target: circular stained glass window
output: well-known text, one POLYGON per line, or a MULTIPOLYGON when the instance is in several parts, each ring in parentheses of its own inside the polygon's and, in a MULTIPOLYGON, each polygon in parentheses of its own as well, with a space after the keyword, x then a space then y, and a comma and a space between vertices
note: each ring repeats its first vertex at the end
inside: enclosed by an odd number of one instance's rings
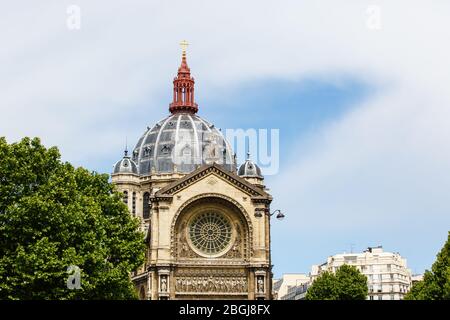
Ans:
POLYGON ((208 212, 196 216, 192 221, 189 227, 189 235, 192 245, 205 254, 210 255, 215 255, 221 252, 230 244, 232 236, 232 228, 230 222, 224 215, 213 212, 208 212))

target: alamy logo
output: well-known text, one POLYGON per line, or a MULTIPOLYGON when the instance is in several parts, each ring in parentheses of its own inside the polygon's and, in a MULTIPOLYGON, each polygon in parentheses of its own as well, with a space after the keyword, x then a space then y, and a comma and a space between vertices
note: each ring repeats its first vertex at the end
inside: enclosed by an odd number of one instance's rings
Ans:
POLYGON ((255 129, 251 128, 246 130, 240 129, 226 129, 226 140, 230 142, 237 154, 243 155, 248 152, 251 154, 252 160, 260 166, 264 175, 274 175, 278 173, 279 167, 279 129, 255 129))
MULTIPOLYGON (((210 164, 214 163, 230 165, 238 161, 231 152, 231 150, 240 155, 251 154, 251 160, 261 168, 263 175, 273 175, 278 173, 279 167, 279 129, 250 129, 225 129, 225 135, 208 132, 200 134, 200 139, 194 139, 189 133, 179 133, 172 148, 165 145, 160 150, 162 155, 170 155, 172 163, 178 166, 189 165, 200 165, 204 163, 210 164)), ((200 131, 201 127, 196 129, 200 131)), ((242 163, 244 159, 240 159, 242 163)))
POLYGON ((366 12, 367 16, 366 23, 367 28, 371 30, 381 30, 382 26, 381 19, 381 10, 380 6, 376 5, 371 5, 367 7, 366 12))
POLYGON ((67 286, 67 288, 72 290, 75 289, 81 289, 81 271, 79 267, 75 265, 72 265, 67 268, 67 272, 69 275, 66 282, 67 286))
POLYGON ((67 17, 66 24, 68 29, 71 30, 80 30, 81 28, 81 8, 77 5, 71 5, 67 7, 66 12, 68 16, 67 17))

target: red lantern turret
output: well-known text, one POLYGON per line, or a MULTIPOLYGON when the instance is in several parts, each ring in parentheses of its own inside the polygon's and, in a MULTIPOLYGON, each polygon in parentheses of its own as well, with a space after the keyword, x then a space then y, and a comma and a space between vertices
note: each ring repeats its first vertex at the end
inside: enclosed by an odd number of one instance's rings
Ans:
POLYGON ((179 112, 186 112, 195 114, 198 110, 198 106, 194 99, 194 86, 195 82, 193 77, 191 77, 190 70, 187 64, 186 57, 186 48, 188 44, 185 40, 180 43, 182 47, 182 59, 180 67, 178 69, 178 73, 173 82, 173 102, 169 106, 169 111, 173 114, 179 112))

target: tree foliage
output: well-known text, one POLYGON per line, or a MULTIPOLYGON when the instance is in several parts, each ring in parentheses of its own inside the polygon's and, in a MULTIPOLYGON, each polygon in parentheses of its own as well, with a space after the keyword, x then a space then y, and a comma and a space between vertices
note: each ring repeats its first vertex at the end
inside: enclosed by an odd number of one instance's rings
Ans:
POLYGON ((367 277, 360 272, 356 267, 343 264, 340 268, 338 268, 335 274, 327 271, 321 273, 318 277, 308 289, 306 296, 306 300, 365 300, 368 293, 367 277))
POLYGON ((431 271, 427 270, 424 274, 423 280, 418 282, 413 285, 409 293, 404 298, 408 300, 450 300, 450 232, 448 232, 448 238, 441 251, 438 253, 436 261, 432 265, 431 271))
POLYGON ((334 274, 330 272, 326 271, 321 273, 318 277, 308 289, 307 291, 306 298, 308 300, 338 300, 336 278, 334 274))
POLYGON ((108 181, 108 175, 91 173, 82 168, 75 168, 70 164, 61 162, 59 151, 55 147, 47 149, 41 145, 39 138, 25 138, 18 143, 8 144, 4 138, 0 138, 0 299, 126 299, 136 297, 128 274, 142 264, 144 253, 143 235, 138 230, 139 222, 129 214, 119 195, 108 181), (72 265, 78 266, 81 271, 81 289, 69 289, 67 285, 68 274, 66 269, 72 265))

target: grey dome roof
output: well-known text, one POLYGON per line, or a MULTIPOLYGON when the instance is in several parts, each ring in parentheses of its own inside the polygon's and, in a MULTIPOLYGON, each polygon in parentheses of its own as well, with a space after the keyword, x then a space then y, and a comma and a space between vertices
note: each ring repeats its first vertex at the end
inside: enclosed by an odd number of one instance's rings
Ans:
POLYGON ((261 170, 257 164, 250 160, 250 156, 248 152, 247 154, 247 158, 245 162, 240 166, 238 171, 238 175, 242 177, 252 177, 263 178, 261 171, 261 170))
POLYGON ((138 171, 141 176, 149 175, 154 167, 155 173, 169 173, 175 171, 175 165, 178 172, 188 173, 195 170, 198 165, 217 163, 222 165, 230 171, 236 171, 236 166, 235 157, 230 145, 225 139, 220 131, 209 122, 192 113, 184 112, 177 112, 160 121, 152 128, 147 127, 147 131, 141 137, 135 147, 132 154, 132 160, 138 165, 138 171))
POLYGON ((138 174, 138 168, 135 162, 132 160, 130 158, 127 154, 127 151, 125 151, 124 157, 114 165, 113 174, 125 173, 130 174, 138 174))

